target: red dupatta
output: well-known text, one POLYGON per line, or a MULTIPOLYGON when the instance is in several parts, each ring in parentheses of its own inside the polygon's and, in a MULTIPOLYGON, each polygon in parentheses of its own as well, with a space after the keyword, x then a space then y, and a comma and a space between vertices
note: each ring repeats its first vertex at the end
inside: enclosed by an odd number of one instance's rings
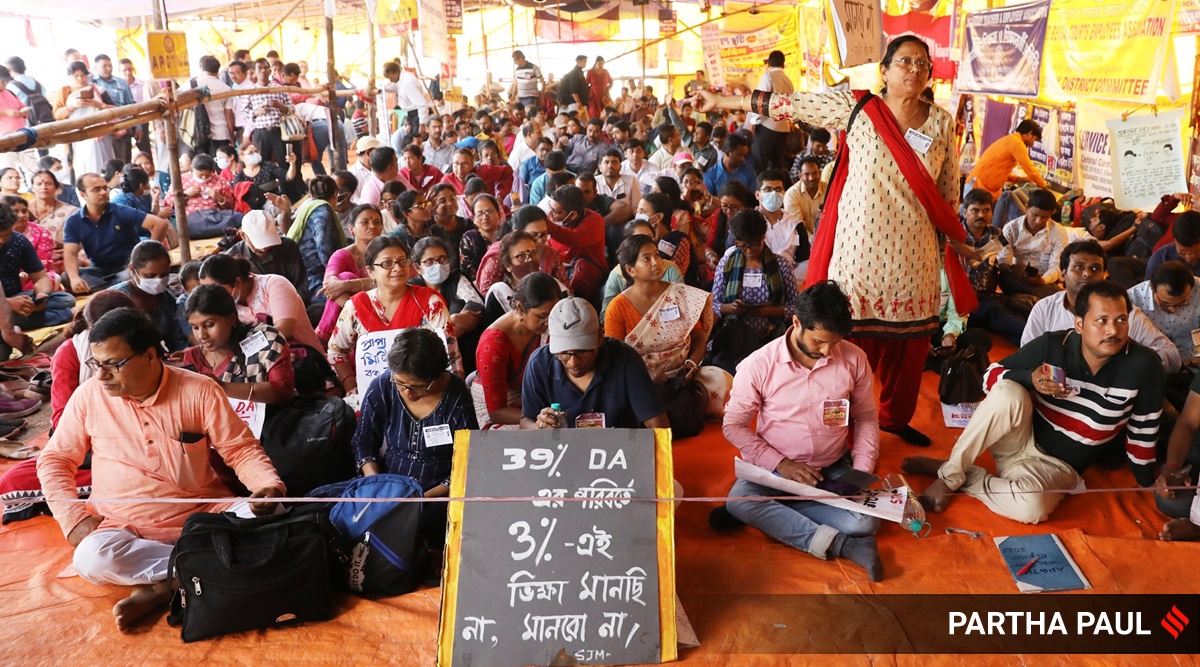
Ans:
POLYGON ((397 306, 390 322, 386 322, 379 317, 367 291, 359 292, 350 298, 355 307, 355 315, 369 333, 420 326, 423 318, 433 314, 422 309, 421 303, 430 303, 432 298, 441 299, 440 294, 429 288, 410 284, 405 295, 397 306))
MULTIPOLYGON (((894 116, 880 98, 866 91, 853 91, 862 111, 868 116, 936 229, 952 240, 962 242, 966 241, 966 232, 955 211, 941 196, 932 178, 917 154, 905 139, 894 116)), ((811 285, 827 279, 839 217, 838 206, 847 177, 849 148, 845 139, 850 126, 839 133, 839 144, 835 170, 828 190, 817 233, 812 246, 806 284, 811 285)), ((978 308, 978 301, 965 270, 950 246, 946 244, 944 252, 944 266, 955 307, 960 314, 967 314, 978 308)))

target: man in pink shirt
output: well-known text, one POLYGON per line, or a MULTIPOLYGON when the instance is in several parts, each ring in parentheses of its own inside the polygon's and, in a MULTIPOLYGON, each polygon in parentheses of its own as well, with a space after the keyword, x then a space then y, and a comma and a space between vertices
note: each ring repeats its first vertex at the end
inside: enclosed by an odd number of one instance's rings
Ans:
POLYGON ((278 507, 272 503, 219 503, 91 502, 91 511, 78 501, 74 474, 90 449, 93 454, 93 499, 185 498, 218 498, 231 496, 209 463, 210 448, 215 450, 256 498, 282 497, 286 489, 260 445, 229 404, 220 386, 210 378, 163 365, 159 332, 147 315, 129 307, 107 312, 89 331, 92 358, 86 361, 98 374, 79 387, 71 398, 55 432, 37 462, 38 475, 52 512, 74 550, 74 568, 80 576, 91 583, 135 586, 133 593, 112 609, 119 629, 127 632, 138 619, 168 603, 172 591, 168 577, 169 557, 187 516, 196 512, 234 511, 241 516, 269 514, 278 507))
MULTIPOLYGON (((808 288, 798 295, 792 327, 781 337, 758 350, 739 364, 724 419, 723 433, 741 451, 742 459, 793 481, 814 486, 841 467, 872 473, 878 454, 878 420, 871 367, 863 350, 843 340, 852 330, 848 300, 834 281, 825 281, 808 288)), ((785 495, 780 491, 738 479, 730 492, 727 513, 784 543, 823 559, 843 557, 865 568, 872 582, 883 579, 875 535, 879 519, 814 501, 784 501, 736 500, 742 498, 785 495)), ((712 518, 720 522, 721 509, 712 518)))

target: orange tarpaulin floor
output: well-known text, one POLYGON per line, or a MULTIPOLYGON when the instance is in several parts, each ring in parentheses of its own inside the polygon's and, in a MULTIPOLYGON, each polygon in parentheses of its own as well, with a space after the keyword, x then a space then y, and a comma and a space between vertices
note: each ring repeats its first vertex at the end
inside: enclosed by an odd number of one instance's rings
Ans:
MULTIPOLYGON (((930 516, 933 532, 922 541, 888 522, 878 535, 886 580, 871 584, 862 569, 839 560, 822 561, 775 542, 749 527, 731 534, 716 534, 706 523, 712 502, 684 502, 678 507, 676 523, 677 590, 702 645, 681 651, 680 663, 701 665, 1130 665, 1197 665, 1196 656, 1065 656, 771 655, 780 632, 804 632, 792 619, 781 619, 771 596, 798 594, 1016 594, 1015 586, 992 541, 943 533, 948 525, 995 535, 1058 533, 1094 588, 1089 593, 1200 593, 1200 544, 1166 544, 1151 539, 1164 521, 1148 493, 1090 493, 1065 499, 1048 523, 1030 527, 995 516, 972 498, 956 497, 945 514, 930 516)), ((334 621, 292 629, 242 634, 186 645, 161 616, 134 635, 123 636, 115 630, 110 609, 129 589, 96 585, 62 575, 71 563, 71 550, 50 517, 0 527, 0 664, 340 664, 434 665, 440 588, 422 589, 409 595, 376 601, 343 596, 334 621)), ((732 460, 736 453, 713 423, 702 435, 675 445, 676 476, 690 497, 726 495, 733 481, 732 460)), ((930 450, 915 449, 884 433, 877 473, 897 471, 903 457, 916 454, 946 455, 960 431, 944 428, 936 392, 937 375, 924 374, 915 426, 934 439, 930 450)), ((1131 473, 1124 469, 1090 471, 1084 476, 1090 489, 1135 487, 1131 473)), ((995 359, 1012 349, 1002 345, 992 352, 995 359)), ((911 479, 919 490, 930 480, 911 479)))

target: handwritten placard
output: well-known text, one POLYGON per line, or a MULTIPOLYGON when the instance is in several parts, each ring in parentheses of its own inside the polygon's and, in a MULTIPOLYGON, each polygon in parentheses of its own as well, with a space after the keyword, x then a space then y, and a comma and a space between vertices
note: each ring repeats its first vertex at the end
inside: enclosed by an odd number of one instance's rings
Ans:
POLYGON ((249 427, 252 433, 255 438, 260 438, 265 420, 266 405, 264 403, 243 399, 227 398, 230 404, 243 422, 249 427))
POLYGON ((1182 131, 1183 108, 1155 114, 1141 114, 1110 120, 1106 123, 1111 139, 1110 146, 1113 168, 1113 188, 1116 205, 1123 209, 1154 210, 1163 194, 1186 191, 1185 148, 1182 131))
POLYGON ((356 378, 359 395, 364 395, 374 379, 388 369, 387 360, 387 353, 393 340, 402 329, 395 329, 358 336, 356 347, 356 378))
POLYGON ((672 505, 644 500, 671 496, 669 431, 572 429, 539 431, 482 431, 457 435, 451 496, 538 497, 539 501, 451 503, 439 646, 439 665, 504 666, 535 664, 641 664, 673 660, 676 656, 672 505))
POLYGON ((827 11, 830 18, 831 44, 837 47, 831 50, 840 67, 852 67, 863 64, 881 62, 883 54, 882 7, 879 0, 828 0, 827 11))

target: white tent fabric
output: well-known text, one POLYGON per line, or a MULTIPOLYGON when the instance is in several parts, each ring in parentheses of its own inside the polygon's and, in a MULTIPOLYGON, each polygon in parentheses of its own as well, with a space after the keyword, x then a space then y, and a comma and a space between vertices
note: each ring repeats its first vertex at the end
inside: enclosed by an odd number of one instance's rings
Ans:
MULTIPOLYGON (((0 3, 0 17, 48 19, 60 19, 67 17, 79 21, 98 21, 140 16, 152 15, 152 0, 88 0, 84 3, 77 0, 39 0, 35 2, 19 3, 15 1, 0 3)), ((230 0, 165 0, 168 15, 185 14, 211 8, 230 4, 230 0)))

